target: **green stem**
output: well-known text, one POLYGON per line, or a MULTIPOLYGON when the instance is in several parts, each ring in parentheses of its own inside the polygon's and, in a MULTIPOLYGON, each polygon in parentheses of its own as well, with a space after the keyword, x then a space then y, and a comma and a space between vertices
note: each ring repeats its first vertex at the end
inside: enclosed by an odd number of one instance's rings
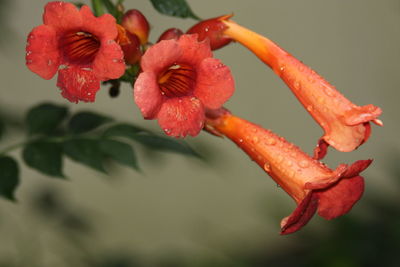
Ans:
POLYGON ((91 0, 92 5, 94 12, 95 16, 98 17, 104 14, 103 4, 101 0, 91 0))
POLYGON ((0 156, 2 156, 16 149, 24 146, 33 140, 27 140, 25 141, 24 141, 11 145, 7 147, 1 151, 0 152, 0 156))

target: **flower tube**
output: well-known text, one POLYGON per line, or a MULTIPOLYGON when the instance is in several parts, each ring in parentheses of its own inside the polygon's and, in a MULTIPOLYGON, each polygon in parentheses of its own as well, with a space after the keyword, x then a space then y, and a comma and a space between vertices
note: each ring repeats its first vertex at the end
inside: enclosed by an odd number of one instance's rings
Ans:
POLYGON ((357 106, 347 99, 322 77, 313 70, 291 55, 267 38, 262 36, 239 25, 232 21, 225 19, 219 21, 224 23, 226 28, 223 32, 225 35, 240 43, 250 50, 273 70, 288 86, 309 113, 320 125, 323 129, 325 133, 320 140, 314 154, 315 158, 320 159, 326 154, 326 148, 329 145, 342 152, 348 152, 353 150, 368 140, 370 133, 370 121, 380 126, 384 124, 377 118, 383 112, 380 108, 370 104, 365 106, 357 106))
POLYGON ((370 165, 373 160, 360 160, 351 165, 341 164, 334 170, 317 160, 312 158, 297 147, 272 132, 252 123, 235 116, 225 110, 220 110, 208 115, 205 129, 214 134, 225 136, 235 143, 254 161, 267 173, 271 176, 273 180, 295 200, 297 207, 292 214, 281 221, 281 234, 287 234, 295 232, 302 228, 312 217, 316 211, 322 217, 328 220, 346 214, 361 197, 364 190, 364 179, 358 174, 370 165))

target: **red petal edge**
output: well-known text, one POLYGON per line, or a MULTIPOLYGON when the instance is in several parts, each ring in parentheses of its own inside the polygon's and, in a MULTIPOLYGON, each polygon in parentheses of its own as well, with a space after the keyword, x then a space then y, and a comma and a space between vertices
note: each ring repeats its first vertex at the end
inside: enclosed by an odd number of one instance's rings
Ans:
POLYGON ((318 213, 320 216, 328 220, 332 219, 345 214, 350 211, 353 206, 361 197, 364 191, 364 178, 361 176, 357 176, 352 178, 347 179, 343 179, 333 186, 327 189, 322 191, 316 192, 319 198, 318 213))
POLYGON ((313 193, 315 192, 310 191, 307 196, 303 199, 291 215, 285 218, 281 222, 281 235, 285 235, 288 234, 293 233, 299 230, 308 223, 308 221, 312 218, 316 211, 318 207, 318 196, 313 193))

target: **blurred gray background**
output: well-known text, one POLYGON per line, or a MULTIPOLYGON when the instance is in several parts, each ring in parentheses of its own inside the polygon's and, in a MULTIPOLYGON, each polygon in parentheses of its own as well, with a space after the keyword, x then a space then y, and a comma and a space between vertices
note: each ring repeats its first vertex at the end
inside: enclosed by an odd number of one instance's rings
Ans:
MULTIPOLYGON (((95 233, 91 235, 88 250, 112 251, 134 255, 144 260, 155 261, 159 258, 177 257, 198 259, 205 257, 228 262, 238 253, 280 254, 292 247, 301 246, 307 243, 302 238, 330 233, 338 222, 322 220, 316 216, 299 234, 279 237, 279 221, 294 210, 295 203, 255 164, 231 142, 202 133, 197 138, 187 138, 188 143, 210 157, 209 163, 175 154, 163 153, 150 154, 139 148, 138 154, 143 174, 121 167, 112 171, 110 176, 104 175, 70 161, 65 161, 65 172, 70 181, 52 179, 28 168, 21 170, 22 183, 17 193, 18 205, 0 199, 0 259, 18 258, 24 266, 71 266, 59 255, 68 253, 71 247, 65 239, 55 234, 53 224, 32 215, 32 199, 43 190, 48 190, 68 202, 72 210, 78 211, 94 225, 95 233), (36 258, 37 262, 24 265, 22 258, 36 258)), ((234 21, 270 38, 299 59, 316 70, 357 105, 373 104, 382 107, 384 127, 372 126, 372 135, 368 142, 352 153, 340 153, 330 150, 325 161, 332 169, 339 163, 349 163, 359 159, 374 158, 374 163, 362 174, 366 179, 366 192, 349 216, 358 218, 359 227, 370 219, 370 199, 378 198, 389 203, 399 203, 399 188, 397 172, 391 171, 397 167, 400 153, 399 124, 400 0, 375 1, 371 0, 305 0, 301 1, 287 0, 248 1, 238 0, 187 0, 194 12, 204 19, 234 12, 234 21)), ((25 53, 26 37, 33 27, 42 24, 44 0, 1 0, 0 79, 0 113, 16 122, 21 121, 28 108, 41 102, 50 101, 68 106, 73 110, 95 110, 112 116, 120 121, 133 122, 161 133, 155 121, 143 121, 132 97, 132 89, 125 84, 119 97, 111 100, 105 88, 99 92, 95 103, 74 105, 62 98, 56 86, 56 78, 46 82, 25 67, 25 53)), ((226 106, 238 115, 272 130, 311 153, 322 132, 280 79, 253 55, 238 44, 232 44, 214 53, 232 70, 236 83, 236 92, 226 106)), ((146 15, 152 27, 150 41, 156 41, 161 32, 170 27, 188 29, 196 21, 168 17, 157 13, 147 0, 133 1, 125 0, 126 9, 137 8, 146 15)), ((0 144, 0 148, 24 138, 24 133, 15 126, 0 144)), ((21 159, 19 150, 12 154, 21 159)))

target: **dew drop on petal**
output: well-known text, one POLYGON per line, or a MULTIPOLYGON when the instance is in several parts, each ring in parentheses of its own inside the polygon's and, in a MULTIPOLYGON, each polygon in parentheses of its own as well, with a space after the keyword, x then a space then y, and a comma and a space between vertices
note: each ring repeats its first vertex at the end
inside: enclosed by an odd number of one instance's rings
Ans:
POLYGON ((263 167, 266 172, 270 172, 271 170, 270 164, 267 162, 266 162, 263 167))
POLYGON ((243 139, 239 139, 239 143, 243 143, 243 139))
POLYGON ((305 168, 309 167, 309 162, 306 160, 301 160, 298 164, 301 168, 305 168))
POLYGON ((259 138, 256 136, 253 137, 253 141, 256 145, 259 141, 259 138))
POLYGON ((276 142, 273 138, 269 138, 266 140, 266 144, 269 145, 275 145, 276 143, 276 142))
POLYGON ((310 105, 308 107, 307 105, 307 109, 309 112, 313 111, 313 107, 314 106, 310 105))

